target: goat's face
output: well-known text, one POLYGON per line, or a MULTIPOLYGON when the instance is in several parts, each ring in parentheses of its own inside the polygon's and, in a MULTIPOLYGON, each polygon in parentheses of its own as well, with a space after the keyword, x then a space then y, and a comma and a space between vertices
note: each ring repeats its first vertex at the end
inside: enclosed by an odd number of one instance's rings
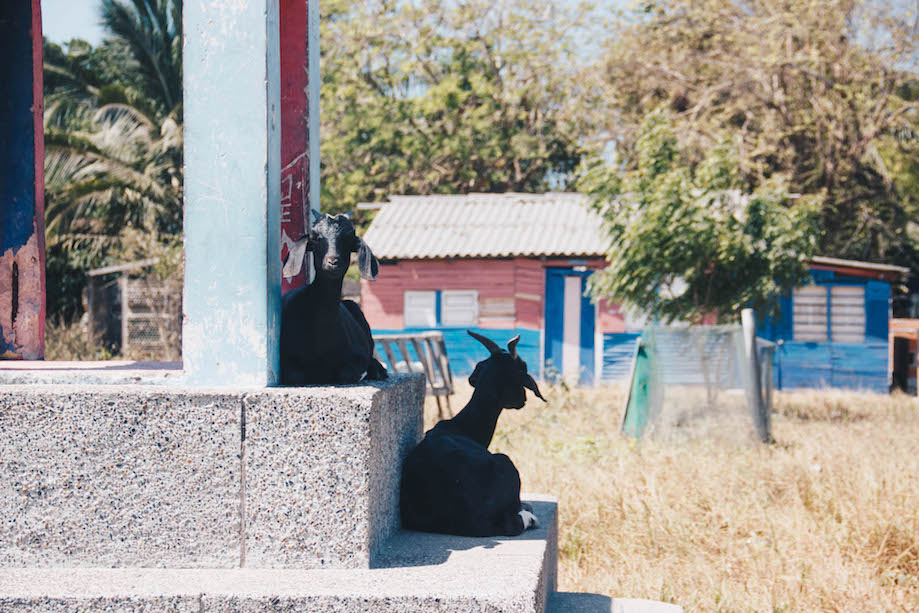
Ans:
POLYGON ((357 251, 357 238, 353 225, 347 217, 340 215, 333 217, 325 215, 313 225, 313 235, 311 241, 311 246, 314 256, 318 275, 338 279, 343 278, 350 264, 351 253, 357 251))
POLYGON ((331 216, 327 215, 316 215, 316 220, 312 227, 312 236, 300 239, 292 248, 284 269, 284 277, 294 277, 299 271, 307 251, 313 252, 317 276, 329 279, 339 280, 344 277, 350 264, 351 253, 358 253, 358 266, 363 279, 374 280, 378 272, 378 262, 364 241, 356 235, 354 228, 349 218, 344 215, 331 216))
POLYGON ((489 349, 491 356, 487 359, 478 363, 469 378, 470 385, 476 387, 480 382, 487 380, 486 384, 495 386, 502 408, 519 409, 525 405, 526 399, 525 389, 529 389, 539 398, 545 401, 532 377, 527 371, 527 363, 516 354, 516 345, 519 340, 519 335, 509 342, 507 351, 502 350, 492 340, 467 330, 469 334, 481 342, 489 349))

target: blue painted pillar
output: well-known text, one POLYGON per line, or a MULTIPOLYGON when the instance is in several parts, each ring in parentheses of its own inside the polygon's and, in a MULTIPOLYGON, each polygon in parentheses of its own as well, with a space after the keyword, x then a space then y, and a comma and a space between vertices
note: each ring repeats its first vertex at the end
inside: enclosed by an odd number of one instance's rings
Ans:
POLYGON ((44 353, 45 288, 44 263, 44 226, 42 53, 40 0, 2 0, 0 4, 0 359, 41 359, 44 353))
POLYGON ((278 376, 281 278, 280 243, 280 119, 279 0, 184 0, 185 262, 183 361, 188 384, 200 386, 263 386, 276 384, 278 376))

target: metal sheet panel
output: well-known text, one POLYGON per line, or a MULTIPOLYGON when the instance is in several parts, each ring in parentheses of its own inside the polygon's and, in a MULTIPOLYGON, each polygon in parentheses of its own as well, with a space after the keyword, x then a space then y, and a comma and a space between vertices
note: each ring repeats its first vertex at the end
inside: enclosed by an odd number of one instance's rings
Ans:
POLYGON ((374 220, 364 239, 379 259, 422 259, 468 257, 507 257, 525 255, 570 256, 604 255, 609 244, 603 229, 602 218, 588 207, 588 201, 583 195, 569 193, 513 194, 480 194, 437 196, 397 196, 385 205, 374 220))

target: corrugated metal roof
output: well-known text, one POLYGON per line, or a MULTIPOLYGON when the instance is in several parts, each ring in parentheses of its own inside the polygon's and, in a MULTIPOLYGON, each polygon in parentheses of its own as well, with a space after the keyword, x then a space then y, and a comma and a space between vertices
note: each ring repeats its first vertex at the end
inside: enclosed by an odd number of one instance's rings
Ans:
POLYGON ((465 257, 552 256, 604 256, 609 243, 604 234, 600 216, 588 208, 586 196, 573 193, 556 193, 534 194, 508 193, 431 196, 394 196, 382 207, 364 237, 377 259, 423 259, 465 257))
POLYGON ((895 273, 903 277, 904 279, 908 277, 910 269, 902 266, 872 263, 861 261, 819 256, 815 256, 809 259, 812 264, 831 266, 846 267, 895 273))

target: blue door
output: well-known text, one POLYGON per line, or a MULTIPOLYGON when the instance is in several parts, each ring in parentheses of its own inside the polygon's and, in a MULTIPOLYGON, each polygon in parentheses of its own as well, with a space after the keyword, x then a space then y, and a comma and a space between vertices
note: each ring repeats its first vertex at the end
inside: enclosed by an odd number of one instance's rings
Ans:
POLYGON ((595 307, 585 295, 587 279, 591 273, 570 268, 547 268, 546 272, 545 317, 545 377, 591 384, 594 379, 594 359, 595 307))

